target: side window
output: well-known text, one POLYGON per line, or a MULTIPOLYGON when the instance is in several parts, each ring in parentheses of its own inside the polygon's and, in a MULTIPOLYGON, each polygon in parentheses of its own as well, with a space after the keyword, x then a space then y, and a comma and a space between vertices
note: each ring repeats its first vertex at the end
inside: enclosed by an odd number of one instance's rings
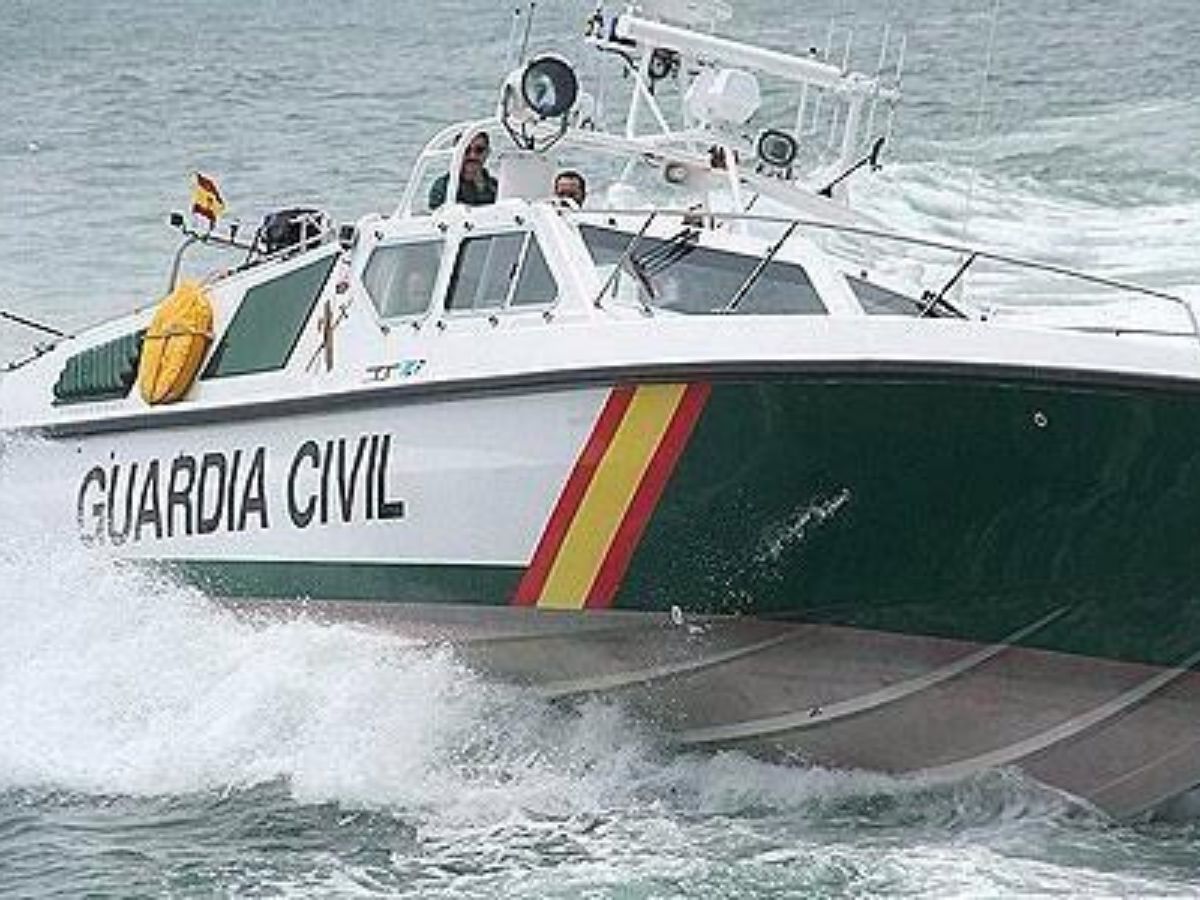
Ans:
POLYGON ((422 313, 429 308, 441 260, 443 244, 441 240, 379 246, 374 250, 363 272, 363 284, 380 316, 384 319, 422 313))
POLYGON ((447 297, 446 308, 450 311, 466 311, 491 309, 503 306, 518 268, 525 233, 469 238, 462 243, 447 297))
POLYGON ((451 281, 446 303, 447 311, 493 310, 509 305, 516 306, 546 305, 557 298, 557 287, 534 236, 527 232, 467 238, 462 244, 451 281))
POLYGON ((202 378, 208 379, 278 370, 284 367, 294 348, 333 267, 337 255, 329 254, 320 259, 272 280, 256 285, 247 291, 204 371, 202 378))
MULTIPOLYGON (((916 299, 902 295, 862 279, 848 276, 847 280, 865 312, 870 315, 894 315, 919 316, 926 303, 916 299)), ((939 315, 935 310, 930 310, 931 315, 939 315)))

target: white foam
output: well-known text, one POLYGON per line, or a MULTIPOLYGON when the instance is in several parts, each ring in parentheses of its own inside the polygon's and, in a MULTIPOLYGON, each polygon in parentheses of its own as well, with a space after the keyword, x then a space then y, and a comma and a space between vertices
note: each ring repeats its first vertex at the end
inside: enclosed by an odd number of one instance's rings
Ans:
POLYGON ((90 553, 48 546, 40 540, 23 549, 9 544, 0 567, 0 578, 6 585, 0 634, 0 717, 8 735, 0 745, 0 780, 10 785, 50 784, 103 793, 170 793, 289 777, 302 787, 314 778, 332 794, 356 795, 364 770, 375 779, 403 780, 418 772, 439 727, 439 697, 453 691, 463 674, 445 654, 395 651, 380 637, 301 621, 253 628, 216 609, 200 595, 90 553), (393 739, 398 753, 363 759, 380 740, 393 739))
MULTIPOLYGON (((1070 196, 1029 176, 1009 177, 985 171, 973 175, 968 167, 947 162, 894 164, 856 194, 862 210, 899 231, 978 245, 1007 254, 1084 270, 1096 275, 1143 284, 1200 301, 1200 255, 1195 236, 1200 233, 1200 198, 1133 201, 1117 204, 1070 196)), ((1124 295, 1046 275, 976 264, 970 297, 978 303, 1011 303, 1115 300, 1124 295)), ((888 255, 915 259, 926 287, 936 286, 951 273, 959 261, 943 253, 900 251, 894 247, 888 255)))

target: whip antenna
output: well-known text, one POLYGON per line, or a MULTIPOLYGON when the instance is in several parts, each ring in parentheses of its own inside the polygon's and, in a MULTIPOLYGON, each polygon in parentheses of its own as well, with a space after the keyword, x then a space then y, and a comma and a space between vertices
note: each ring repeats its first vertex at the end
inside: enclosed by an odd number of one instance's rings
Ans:
POLYGON ((518 5, 513 10, 513 16, 508 41, 508 50, 506 60, 506 69, 510 71, 514 68, 523 64, 526 58, 534 15, 536 8, 536 0, 530 0, 525 6, 518 5), (520 32, 520 41, 518 46, 518 32, 520 32))
POLYGON ((70 338, 71 335, 61 330, 28 317, 17 314, 7 310, 0 310, 0 319, 11 322, 59 338, 70 338))
POLYGON ((532 26, 537 6, 536 0, 531 0, 528 4, 524 28, 517 64, 522 65, 526 59, 532 26))
POLYGON ((961 237, 962 242, 967 241, 974 194, 978 177, 979 156, 983 119, 985 114, 989 81, 999 14, 1000 0, 994 0, 992 10, 984 69, 980 87, 975 119, 974 138, 974 156, 965 199, 961 237))

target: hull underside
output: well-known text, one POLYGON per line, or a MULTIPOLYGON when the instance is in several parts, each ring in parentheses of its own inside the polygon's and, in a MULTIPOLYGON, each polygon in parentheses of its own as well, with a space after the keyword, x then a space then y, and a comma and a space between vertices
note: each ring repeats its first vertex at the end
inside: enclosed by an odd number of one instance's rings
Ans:
MULTIPOLYGON (((682 748, 741 749, 757 755, 794 758, 824 766, 884 772, 928 781, 957 779, 988 768, 1011 766, 1120 817, 1144 816, 1200 784, 1200 675, 1189 669, 1112 661, 1023 647, 1018 643, 1044 623, 1036 622, 1004 641, 989 644, 834 626, 738 618, 623 612, 578 613, 447 605, 432 606, 346 601, 305 601, 302 614, 327 621, 360 623, 421 644, 451 645, 457 657, 481 673, 525 686, 549 700, 605 699, 637 713, 682 748)), ((241 614, 273 616, 282 612, 279 601, 226 601, 241 614)))

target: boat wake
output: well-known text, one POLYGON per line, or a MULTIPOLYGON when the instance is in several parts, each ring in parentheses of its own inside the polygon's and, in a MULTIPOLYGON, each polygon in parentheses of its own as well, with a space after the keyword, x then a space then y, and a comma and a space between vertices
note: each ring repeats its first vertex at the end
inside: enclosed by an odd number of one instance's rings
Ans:
POLYGON ((1133 281, 1166 290, 1188 293, 1200 289, 1200 265, 1196 260, 1192 237, 1200 226, 1200 199, 1164 198, 1117 204, 1107 197, 1075 197, 1026 176, 1014 178, 981 173, 976 181, 968 211, 966 199, 973 175, 964 168, 946 163, 901 164, 881 173, 863 209, 882 220, 900 223, 903 230, 988 246, 999 251, 1133 281))
MULTIPOLYGON (((420 645, 353 627, 309 620, 247 621, 222 609, 202 593, 26 524, 38 501, 7 482, 0 517, 0 723, 0 814, 38 809, 48 848, 63 816, 102 835, 128 821, 146 822, 137 841, 171 859, 200 844, 209 855, 232 854, 218 884, 231 890, 265 882, 304 893, 409 893, 422 896, 557 895, 567 885, 703 883, 732 890, 747 879, 800 892, 893 887, 932 897, 956 890, 1009 891, 1055 879, 1075 891, 1110 893, 1129 887, 1129 875, 1105 875, 1102 861, 1115 845, 1106 819, 1009 771, 937 785, 762 761, 737 753, 679 753, 612 703, 559 704, 470 672, 448 648, 420 645)), ((35 878, 50 852, 36 842, 11 857, 23 878, 35 878)), ((34 444, 10 448, 0 483, 15 456, 57 452, 34 444)), ((1176 891, 1170 878, 1141 885, 1156 895, 1176 891)), ((122 868, 113 877, 128 887, 132 873, 122 868)))
MULTIPOLYGON (((1200 228, 1200 183, 1194 170, 1180 165, 1200 131, 1200 117, 1191 103, 1165 101, 1149 104, 1113 107, 1106 112, 1044 120, 1024 129, 1000 130, 980 142, 970 139, 917 142, 854 195, 862 211, 905 232, 935 236, 1146 285, 1194 299, 1200 298, 1200 263, 1193 238, 1200 228)), ((1050 302, 1071 288, 1060 280, 1034 285, 1032 297, 1027 273, 1022 277, 989 277, 986 284, 1000 303, 1050 302)), ((958 264, 944 258, 928 272, 932 282, 958 264)), ((1109 292, 1090 299, 1121 299, 1109 292)))
POLYGON ((85 794, 142 796, 237 791, 282 781, 296 802, 421 811, 443 822, 496 823, 519 814, 570 818, 664 802, 692 816, 792 810, 837 817, 882 813, 888 818, 911 819, 923 808, 937 822, 1059 812, 1071 804, 1011 775, 990 776, 949 786, 923 786, 882 776, 768 763, 737 753, 677 753, 617 705, 598 701, 569 705, 549 703, 528 690, 486 680, 465 667, 448 648, 416 644, 361 628, 300 619, 255 622, 233 615, 194 589, 59 538, 17 533, 8 527, 0 551, 0 580, 7 586, 0 613, 0 717, 8 735, 0 745, 0 789, 64 789, 85 794))
MULTIPOLYGON (((814 807, 893 795, 912 797, 945 791, 878 776, 772 764, 738 754, 678 754, 614 703, 594 701, 570 705, 549 702, 534 691, 489 680, 468 669, 449 649, 349 625, 323 623, 302 615, 283 621, 248 621, 169 577, 37 527, 37 510, 46 504, 16 474, 35 459, 48 466, 69 449, 27 440, 9 443, 0 472, 0 582, 7 586, 0 604, 0 717, 8 736, 0 745, 0 788, 54 788, 91 794, 144 796, 237 790, 283 780, 296 801, 431 810, 442 818, 500 820, 522 811, 571 816, 665 799, 694 813, 814 807)), ((1049 796, 1037 788, 1025 788, 1012 801, 1022 809, 1049 796)), ((1013 797, 1011 780, 1000 779, 1001 797, 1013 797)), ((987 779, 965 788, 973 795, 987 779)))

